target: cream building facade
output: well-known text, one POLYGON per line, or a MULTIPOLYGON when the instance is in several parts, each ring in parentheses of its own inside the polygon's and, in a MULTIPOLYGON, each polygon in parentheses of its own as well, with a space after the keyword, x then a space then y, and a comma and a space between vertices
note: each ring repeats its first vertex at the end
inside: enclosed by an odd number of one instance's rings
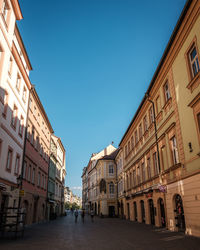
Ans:
POLYGON ((16 23, 17 20, 21 20, 23 18, 19 4, 17 0, 0 0, 0 199, 1 209, 5 206, 17 206, 18 199, 17 178, 20 174, 22 165, 25 136, 25 130, 27 119, 28 103, 31 86, 29 78, 29 72, 32 68, 16 23))
POLYGON ((167 228, 174 231, 183 231, 188 234, 200 236, 200 209, 200 186, 199 182, 200 166, 200 85, 199 76, 200 72, 199 63, 199 55, 200 39, 199 35, 200 23, 200 1, 193 0, 187 2, 172 35, 146 93, 120 143, 120 148, 123 153, 123 166, 125 186, 124 199, 124 211, 126 218, 132 220, 167 228))

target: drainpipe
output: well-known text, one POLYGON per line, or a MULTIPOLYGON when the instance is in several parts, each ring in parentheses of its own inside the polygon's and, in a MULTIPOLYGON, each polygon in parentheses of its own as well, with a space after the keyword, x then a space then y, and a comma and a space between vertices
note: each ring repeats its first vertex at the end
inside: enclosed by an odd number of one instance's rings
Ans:
MULTIPOLYGON (((158 166, 159 170, 159 174, 160 176, 161 169, 160 158, 159 149, 158 142, 157 129, 156 120, 155 111, 155 107, 154 103, 150 98, 148 93, 145 94, 145 95, 148 101, 152 104, 153 110, 153 114, 154 122, 153 120, 154 125, 155 133, 156 146, 157 150, 158 166)), ((161 175, 160 177, 160 182, 161 180, 161 175)))

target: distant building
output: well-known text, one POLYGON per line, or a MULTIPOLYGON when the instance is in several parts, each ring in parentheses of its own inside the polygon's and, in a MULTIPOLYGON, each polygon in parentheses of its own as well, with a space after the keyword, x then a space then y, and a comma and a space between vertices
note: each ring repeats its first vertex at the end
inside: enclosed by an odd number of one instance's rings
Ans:
POLYGON ((90 212, 92 208, 95 212, 95 214, 98 214, 100 203, 97 204, 96 199, 97 195, 99 191, 99 188, 97 184, 97 171, 96 167, 95 167, 99 159, 100 159, 113 153, 117 149, 112 145, 110 145, 98 153, 93 153, 86 168, 83 169, 82 180, 82 190, 83 188, 82 197, 82 205, 86 210, 90 212))
POLYGON ((53 130, 44 109, 35 89, 33 87, 30 94, 29 110, 28 115, 28 123, 26 143, 25 154, 23 169, 23 183, 22 187, 25 192, 22 201, 22 207, 25 207, 27 215, 26 218, 26 223, 29 224, 36 223, 46 219, 46 205, 48 182, 48 170, 49 166, 50 146, 51 135, 53 132, 53 130))

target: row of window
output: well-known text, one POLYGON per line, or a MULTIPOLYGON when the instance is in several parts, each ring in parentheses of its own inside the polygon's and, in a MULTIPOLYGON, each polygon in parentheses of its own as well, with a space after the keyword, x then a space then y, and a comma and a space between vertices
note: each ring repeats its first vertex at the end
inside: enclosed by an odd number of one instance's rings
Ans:
POLYGON ((38 171, 37 176, 37 180, 36 177, 36 166, 31 164, 28 165, 26 161, 24 161, 23 178, 25 180, 33 184, 34 185, 38 184, 37 185, 37 186, 45 190, 46 190, 47 184, 47 178, 46 174, 45 174, 40 171, 38 171))
MULTIPOLYGON (((150 125, 154 122, 155 116, 154 118, 153 106, 151 106, 149 110, 149 119, 147 119, 147 115, 144 116, 143 120, 136 129, 133 134, 133 135, 130 140, 125 147, 125 158, 130 153, 131 149, 133 149, 138 143, 142 138, 145 133, 148 129, 150 125)), ((191 79, 195 77, 200 70, 199 64, 199 60, 197 50, 197 49, 195 42, 189 50, 188 55, 188 61, 190 69, 191 75, 191 79)), ((168 81, 163 85, 165 103, 167 103, 171 97, 170 90, 169 82, 168 81)), ((155 104, 157 114, 160 112, 161 108, 160 96, 157 96, 155 104)))
MULTIPOLYGON (((89 196, 90 198, 94 198, 99 195, 99 188, 95 188, 95 189, 89 191, 89 196)), ((108 184, 109 194, 113 195, 114 193, 115 195, 115 186, 113 182, 111 182, 108 184)))
POLYGON ((43 157, 43 158, 48 164, 49 160, 48 150, 44 145, 43 147, 44 142, 43 144, 39 137, 39 133, 36 130, 34 126, 32 126, 32 130, 31 131, 30 124, 28 124, 28 127, 27 138, 35 149, 39 152, 40 152, 41 157, 43 157))
MULTIPOLYGON (((14 104, 13 107, 13 109, 11 113, 11 122, 10 124, 13 129, 16 130, 17 127, 18 126, 18 134, 22 137, 24 128, 24 117, 22 115, 18 115, 19 111, 19 110, 16 104, 14 104), (18 121, 19 123, 19 127, 18 125, 18 121)), ((7 91, 4 92, 4 96, 3 105, 4 105, 2 115, 6 120, 7 118, 8 106, 8 102, 9 96, 7 91)))
POLYGON ((49 140, 47 136, 48 135, 51 133, 48 131, 47 130, 47 125, 46 127, 44 121, 41 117, 39 112, 37 112, 37 109, 35 105, 33 107, 33 102, 31 98, 30 99, 29 104, 29 108, 33 113, 36 120, 39 126, 41 126, 41 123, 42 125, 44 129, 44 130, 42 129, 43 134, 44 134, 48 142, 49 142, 49 140), (41 120, 42 119, 42 123, 41 120))
MULTIPOLYGON (((127 189, 131 189, 130 188, 138 185, 150 179, 154 176, 157 176, 161 171, 161 167, 163 170, 167 168, 166 163, 166 154, 164 145, 161 149, 160 160, 161 165, 159 165, 158 160, 158 155, 155 151, 152 155, 152 164, 150 156, 146 158, 146 166, 144 161, 138 164, 135 167, 130 173, 126 174, 126 183, 127 189)), ((178 150, 175 136, 173 136, 170 141, 171 154, 173 162, 173 165, 178 164, 179 162, 178 150)))
MULTIPOLYGON (((20 170, 20 161, 21 157, 19 153, 16 153, 14 157, 14 155, 13 148, 9 146, 8 145, 7 156, 5 169, 9 172, 13 171, 12 170, 12 166, 13 160, 15 160, 14 169, 14 174, 17 175, 19 174, 20 170)), ((3 146, 3 142, 1 138, 0 141, 0 158, 1 156, 2 148, 3 146)))
MULTIPOLYGON (((136 128, 133 134, 125 147, 125 157, 127 157, 131 150, 133 150, 136 145, 137 147, 137 145, 142 138, 145 133, 154 121, 155 118, 154 115, 153 107, 152 104, 148 112, 149 114, 149 119, 148 121, 147 114, 143 117, 143 122, 140 123, 138 127, 139 128, 136 128)), ((164 84, 164 88, 165 102, 169 102, 168 101, 171 97, 169 88, 169 84, 168 81, 164 84)), ((157 106, 156 104, 157 109, 157 113, 159 113, 160 109, 160 97, 158 96, 156 100, 157 102, 157 106)))

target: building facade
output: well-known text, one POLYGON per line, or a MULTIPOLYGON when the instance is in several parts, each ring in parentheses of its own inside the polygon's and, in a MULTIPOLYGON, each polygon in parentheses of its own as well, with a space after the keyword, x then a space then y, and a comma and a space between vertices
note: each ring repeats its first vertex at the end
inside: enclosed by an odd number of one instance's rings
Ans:
POLYGON ((29 78, 29 72, 32 68, 15 20, 19 20, 23 19, 18 0, 1 0, 0 3, 0 209, 10 206, 11 207, 16 207, 18 203, 18 199, 19 193, 17 187, 17 177, 21 174, 23 155, 25 136, 25 131, 27 120, 29 93, 31 88, 31 84, 29 78))
POLYGON ((55 212, 57 216, 64 214, 64 196, 65 178, 66 174, 65 163, 65 150, 60 138, 54 135, 52 135, 52 137, 56 145, 56 151, 57 149, 56 156, 56 165, 55 184, 55 197, 54 195, 55 203, 55 212))
POLYGON ((200 193, 199 188, 200 158, 199 150, 200 146, 200 106, 199 65, 199 53, 200 39, 199 35, 200 21, 200 1, 193 0, 187 2, 172 35, 146 93, 131 122, 120 143, 120 147, 123 153, 123 166, 125 186, 123 204, 125 216, 128 219, 167 228, 174 231, 183 231, 190 235, 200 236, 200 223, 199 219, 200 193))
MULTIPOLYGON (((97 198, 99 194, 99 181, 100 176, 103 178, 102 176, 103 175, 98 175, 99 171, 98 173, 96 165, 98 162, 98 160, 102 159, 105 155, 105 157, 111 155, 117 149, 112 145, 110 145, 98 153, 93 153, 86 168, 83 169, 82 179, 82 183, 84 184, 83 188, 83 192, 84 196, 82 196, 82 206, 89 212, 94 209, 95 214, 101 215, 100 214, 101 212, 105 214, 106 216, 108 213, 104 211, 107 209, 102 209, 100 213, 100 203, 97 198)), ((104 159, 105 161, 106 163, 106 159, 104 159)), ((103 171, 102 174, 104 173, 103 171)))
POLYGON ((88 178, 87 167, 84 167, 83 172, 81 177, 82 179, 82 207, 87 213, 88 211, 88 178))
POLYGON ((35 89, 33 88, 31 91, 30 96, 28 118, 28 123, 26 143, 24 164, 22 173, 23 177, 23 181, 22 188, 25 193, 22 200, 22 206, 26 209, 27 217, 26 215, 27 224, 37 223, 38 222, 46 219, 46 213, 47 185, 49 168, 50 146, 50 141, 53 130, 44 109, 35 89))

